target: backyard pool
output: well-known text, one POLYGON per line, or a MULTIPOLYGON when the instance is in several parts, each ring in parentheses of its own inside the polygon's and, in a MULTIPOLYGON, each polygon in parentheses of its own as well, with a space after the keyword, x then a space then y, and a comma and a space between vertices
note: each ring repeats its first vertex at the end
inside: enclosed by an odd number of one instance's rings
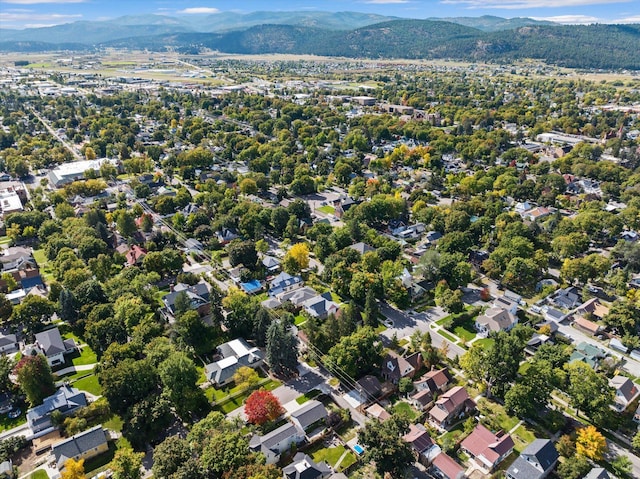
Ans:
POLYGON ((359 455, 361 455, 364 451, 363 447, 358 444, 356 444, 353 446, 353 450, 359 455))

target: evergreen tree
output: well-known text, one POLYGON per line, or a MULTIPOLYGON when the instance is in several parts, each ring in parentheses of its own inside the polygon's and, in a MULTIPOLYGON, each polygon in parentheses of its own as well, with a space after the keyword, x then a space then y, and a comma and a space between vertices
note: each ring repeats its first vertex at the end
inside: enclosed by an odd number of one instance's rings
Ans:
POLYGON ((255 315, 253 319, 253 334, 257 345, 261 347, 266 346, 267 336, 267 332, 269 327, 271 323, 271 318, 268 312, 264 307, 260 307, 255 315))
POLYGON ((78 320, 77 302, 73 292, 65 288, 60 292, 59 303, 59 312, 61 319, 70 323, 73 324, 78 320))
POLYGON ((296 370, 298 362, 297 355, 297 340, 290 331, 287 331, 286 326, 279 321, 273 321, 267 330, 266 345, 266 360, 273 372, 277 375, 292 375, 296 370))
POLYGON ((378 325, 378 321, 379 307, 376 300, 374 292, 371 287, 366 294, 364 312, 365 317, 364 321, 366 326, 370 326, 374 328, 378 325))

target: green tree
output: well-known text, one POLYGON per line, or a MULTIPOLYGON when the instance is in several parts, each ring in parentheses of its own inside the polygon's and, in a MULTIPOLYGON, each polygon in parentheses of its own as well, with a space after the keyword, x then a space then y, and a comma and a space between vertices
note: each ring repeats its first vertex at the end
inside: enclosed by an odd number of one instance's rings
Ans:
POLYGON ((633 465, 631 461, 628 456, 619 455, 610 463, 617 477, 622 478, 628 477, 632 477, 633 465))
POLYGON ((390 473, 392 477, 403 477, 407 468, 414 460, 411 446, 402 438, 409 430, 407 420, 396 415, 392 415, 392 417, 383 422, 375 421, 369 421, 359 434, 359 441, 365 448, 365 460, 371 463, 375 463, 376 470, 380 474, 390 473))
POLYGON ((185 353, 177 352, 171 355, 158 366, 158 373, 165 391, 176 409, 179 415, 184 418, 191 414, 198 412, 206 401, 201 389, 196 384, 199 376, 199 372, 193 362, 185 353))
POLYGON ((23 356, 14 368, 14 374, 16 374, 18 384, 22 392, 26 395, 27 399, 32 407, 42 404, 43 399, 53 394, 56 390, 53 375, 45 357, 40 354, 32 356, 23 356))
POLYGON ((593 420, 601 419, 606 416, 613 401, 613 391, 604 375, 598 373, 586 363, 579 361, 574 361, 566 365, 566 369, 568 373, 568 383, 567 392, 570 398, 572 406, 578 411, 589 414, 593 420))
POLYGON ((141 473, 143 453, 136 453, 130 449, 123 448, 117 450, 109 466, 109 467, 113 473, 113 479, 141 479, 143 473, 141 473))
POLYGON ((161 479, 175 477, 181 477, 175 475, 181 468, 185 464, 193 457, 188 442, 178 436, 170 436, 161 443, 155 447, 153 455, 154 462, 152 468, 153 476, 161 479))
POLYGON ((135 219, 132 214, 126 211, 120 211, 117 215, 116 225, 118 230, 122 236, 126 238, 130 238, 137 230, 137 226, 135 222, 135 219))
POLYGON ((377 327, 378 323, 379 307, 375 297, 374 292, 371 287, 366 293, 364 309, 364 324, 373 328, 377 327))
POLYGON ((113 367, 101 368, 98 377, 103 390, 103 394, 107 399, 113 411, 119 414, 124 413, 129 407, 140 402, 145 398, 153 391, 157 389, 158 379, 157 372, 148 360, 137 360, 126 358, 113 367))
POLYGON ((369 327, 365 327, 359 329, 354 333, 341 339, 339 343, 332 347, 329 351, 326 362, 329 369, 335 368, 345 373, 353 378, 358 378, 363 374, 374 369, 380 364, 382 351, 382 346, 377 335, 373 329, 369 327))
POLYGON ((564 479, 579 479, 585 475, 592 467, 588 460, 585 457, 578 455, 568 458, 558 466, 558 471, 557 469, 558 476, 564 479))
POLYGON ((298 351, 297 346, 297 340, 290 331, 287 330, 287 326, 282 321, 273 321, 268 328, 266 338, 266 360, 272 371, 277 375, 288 376, 296 373, 298 362, 297 355, 298 351))

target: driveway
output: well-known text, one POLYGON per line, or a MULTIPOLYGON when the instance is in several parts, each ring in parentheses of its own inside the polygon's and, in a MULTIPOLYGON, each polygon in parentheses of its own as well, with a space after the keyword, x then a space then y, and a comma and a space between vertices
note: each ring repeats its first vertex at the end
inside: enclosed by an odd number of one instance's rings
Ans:
POLYGON ((605 455, 605 459, 609 461, 613 460, 616 456, 624 456, 628 457, 632 464, 632 470, 631 477, 640 477, 640 458, 637 456, 631 453, 626 449, 614 442, 607 439, 607 444, 609 448, 609 452, 605 455))
POLYGON ((447 356, 450 358, 463 355, 465 350, 444 338, 430 329, 431 323, 447 316, 446 312, 438 307, 431 308, 425 312, 419 313, 410 313, 398 310, 383 302, 380 306, 381 313, 388 319, 392 321, 393 326, 381 333, 383 342, 387 344, 395 334, 398 339, 410 336, 416 331, 426 332, 430 333, 433 345, 440 348, 446 343, 448 346, 447 356))

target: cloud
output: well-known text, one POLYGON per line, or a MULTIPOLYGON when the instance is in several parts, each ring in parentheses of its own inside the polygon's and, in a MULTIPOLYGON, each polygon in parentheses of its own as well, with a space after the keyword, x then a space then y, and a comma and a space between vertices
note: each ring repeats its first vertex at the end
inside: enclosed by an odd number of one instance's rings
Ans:
POLYGON ((54 24, 66 23, 83 17, 81 14, 57 14, 53 13, 49 14, 45 13, 39 13, 23 11, 17 11, 13 10, 13 11, 0 12, 0 23, 21 23, 29 22, 31 25, 35 23, 40 24, 40 23, 49 25, 54 24))
POLYGON ((21 5, 49 4, 67 4, 80 3, 84 3, 88 0, 0 0, 0 3, 14 4, 21 5))
POLYGON ((470 9, 488 8, 495 9, 515 9, 538 8, 571 7, 608 4, 626 3, 631 0, 565 0, 561 1, 555 0, 441 0, 441 3, 445 4, 466 6, 470 9))
POLYGON ((619 24, 636 23, 640 23, 640 15, 636 15, 634 16, 626 17, 615 20, 610 21, 609 23, 619 24))
POLYGON ((216 8, 210 7, 192 7, 190 8, 186 8, 182 10, 176 12, 176 13, 181 14, 215 14, 220 12, 220 10, 216 8))
POLYGON ((583 15, 558 15, 560 16, 540 17, 533 17, 534 19, 539 20, 549 21, 562 24, 584 24, 603 23, 602 20, 596 17, 583 15))

